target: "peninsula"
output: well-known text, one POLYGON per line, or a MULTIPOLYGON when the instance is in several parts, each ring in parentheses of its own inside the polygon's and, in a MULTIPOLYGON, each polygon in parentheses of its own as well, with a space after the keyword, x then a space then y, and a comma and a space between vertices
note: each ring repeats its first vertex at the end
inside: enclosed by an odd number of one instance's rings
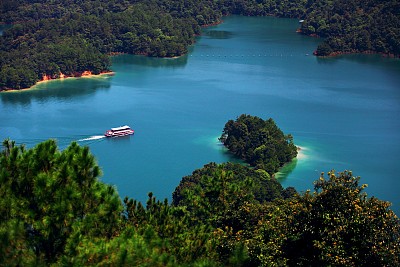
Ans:
POLYGON ((0 39, 0 90, 29 88, 45 76, 55 77, 61 72, 68 76, 87 71, 97 74, 111 69, 110 55, 121 53, 137 54, 155 57, 175 57, 187 53, 188 46, 195 42, 195 36, 200 35, 202 26, 213 25, 221 21, 221 17, 233 14, 252 16, 271 16, 297 18, 302 21, 298 31, 303 34, 324 37, 314 54, 320 56, 326 56, 344 53, 379 53, 396 57, 400 55, 400 19, 398 14, 399 6, 398 1, 392 0, 382 2, 377 0, 365 1, 300 1, 281 2, 277 0, 269 1, 210 1, 178 0, 174 1, 156 0, 125 1, 119 0, 109 1, 101 0, 80 2, 71 0, 40 1, 36 3, 26 0, 4 0, 0 5, 0 23, 14 25, 5 31, 0 39))
POLYGON ((75 78, 88 78, 102 76, 111 76, 115 75, 115 73, 111 71, 104 71, 98 74, 94 74, 90 71, 85 71, 81 73, 75 73, 72 75, 68 75, 68 76, 60 72, 59 74, 55 76, 45 75, 38 81, 30 87, 17 89, 11 88, 3 88, 0 92, 3 91, 7 92, 11 91, 15 91, 32 89, 39 84, 51 81, 61 80, 75 78))

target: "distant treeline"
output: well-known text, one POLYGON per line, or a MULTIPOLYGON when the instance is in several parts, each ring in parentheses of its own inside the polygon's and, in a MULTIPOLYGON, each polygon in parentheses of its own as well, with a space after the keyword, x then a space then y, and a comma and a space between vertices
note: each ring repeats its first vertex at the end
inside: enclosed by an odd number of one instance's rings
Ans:
POLYGON ((0 39, 0 89, 12 88, 16 89, 29 87, 46 75, 56 78, 62 73, 68 76, 78 76, 83 71, 90 71, 95 74, 110 69, 110 60, 108 55, 116 53, 129 53, 160 57, 173 57, 185 54, 189 45, 193 44, 195 36, 200 34, 200 27, 218 23, 222 16, 232 14, 255 16, 273 16, 298 18, 304 20, 299 31, 305 34, 326 37, 316 51, 318 55, 328 55, 336 53, 373 52, 400 55, 400 5, 397 0, 382 1, 374 0, 362 1, 358 0, 310 1, 301 0, 289 1, 267 0, 236 0, 232 1, 192 0, 94 0, 90 1, 68 0, 2 0, 0 4, 0 23, 15 24, 12 28, 5 31, 0 39))
MULTIPOLYGON (((194 36, 200 33, 200 26, 192 17, 176 18, 159 6, 152 3, 140 3, 130 4, 124 1, 41 1, 24 5, 25 1, 21 1, 20 8, 10 7, 8 12, 3 13, 3 19, 7 18, 6 23, 17 23, 10 29, 5 31, 0 39, 0 88, 12 88, 16 89, 30 87, 45 75, 56 78, 61 74, 69 76, 77 76, 84 71, 90 71, 95 74, 109 70, 111 62, 108 55, 115 53, 127 53, 166 57, 178 56, 187 52, 187 47, 194 42, 194 36)), ((10 1, 11 7, 19 2, 10 1)))
POLYGON ((326 38, 324 42, 319 45, 315 54, 325 56, 340 53, 359 53, 370 52, 387 54, 393 56, 400 56, 400 1, 396 0, 387 0, 383 1, 375 0, 311 0, 307 2, 305 19, 301 27, 302 32, 309 35, 315 35, 326 38))

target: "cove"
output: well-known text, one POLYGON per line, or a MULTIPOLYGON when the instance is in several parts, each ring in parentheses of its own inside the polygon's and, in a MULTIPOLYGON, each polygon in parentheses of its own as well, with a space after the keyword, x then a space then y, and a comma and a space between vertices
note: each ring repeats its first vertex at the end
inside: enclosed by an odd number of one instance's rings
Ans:
POLYGON ((116 186, 121 197, 127 196, 146 202, 148 192, 152 191, 158 199, 170 198, 182 177, 212 161, 220 163, 234 160, 218 142, 218 138, 226 121, 244 113, 266 118, 272 117, 282 130, 293 135, 295 143, 303 148, 298 159, 284 168, 277 176, 284 187, 293 186, 300 191, 314 188, 312 182, 318 178, 321 172, 350 170, 369 186, 366 190, 367 194, 393 203, 392 209, 400 215, 399 180, 396 173, 400 154, 400 122, 398 118, 400 109, 400 61, 373 55, 350 55, 331 58, 317 58, 312 55, 320 40, 295 33, 298 26, 297 20, 265 17, 247 17, 234 16, 225 18, 222 24, 205 29, 187 55, 176 59, 164 59, 127 55, 113 56, 113 76, 71 79, 40 84, 30 91, 0 93, 0 139, 10 138, 29 147, 49 138, 55 138, 62 150, 72 141, 89 146, 103 170, 102 180, 116 186), (127 124, 135 129, 135 136, 114 139, 92 138, 103 134, 105 130, 127 124))

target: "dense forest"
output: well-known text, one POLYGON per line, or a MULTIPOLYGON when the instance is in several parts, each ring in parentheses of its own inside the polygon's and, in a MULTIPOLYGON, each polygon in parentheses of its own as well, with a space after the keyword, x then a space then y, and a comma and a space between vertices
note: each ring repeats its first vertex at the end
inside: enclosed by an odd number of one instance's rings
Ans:
POLYGON ((264 120, 256 116, 241 114, 235 121, 229 120, 225 125, 221 136, 219 139, 233 154, 258 169, 262 169, 266 171, 271 175, 275 174, 283 165, 291 161, 297 154, 297 149, 293 142, 293 138, 290 134, 286 135, 282 132, 272 119, 264 120))
POLYGON ((381 53, 393 56, 400 56, 400 2, 396 0, 379 1, 375 0, 355 0, 351 1, 341 0, 329 1, 331 0, 320 0, 316 1, 312 0, 307 2, 312 3, 307 9, 307 14, 301 26, 301 31, 306 34, 310 35, 314 35, 326 38, 318 47, 316 51, 317 55, 325 56, 340 53, 381 53))
POLYGON ((10 140, 4 140, 0 156, 0 266, 86 266, 90 265, 113 266, 338 266, 400 266, 400 221, 390 208, 390 204, 373 197, 368 197, 363 191, 366 185, 360 184, 360 178, 347 171, 337 173, 333 171, 321 176, 314 184, 314 192, 299 193, 293 188, 284 188, 264 170, 251 168, 235 163, 211 163, 183 178, 173 194, 171 204, 167 200, 159 201, 150 193, 146 204, 127 198, 121 201, 116 190, 100 181, 101 171, 89 149, 73 143, 63 151, 58 150, 55 140, 48 140, 29 149, 10 140))
POLYGON ((0 23, 14 25, 5 31, 0 39, 0 90, 9 88, 17 89, 30 87, 45 76, 57 79, 60 75, 79 76, 86 70, 95 74, 108 71, 110 67, 109 55, 117 53, 129 53, 160 57, 173 57, 185 54, 189 45, 194 43, 196 35, 200 34, 200 27, 219 23, 224 15, 236 14, 252 16, 273 16, 297 18, 303 20, 298 32, 325 38, 316 50, 316 54, 322 56, 343 53, 374 52, 400 56, 400 3, 396 0, 381 1, 375 0, 361 1, 325 0, 313 1, 298 0, 290 1, 264 0, 236 0, 232 1, 192 0, 93 0, 89 1, 71 0, 2 0, 0 4, 0 23))

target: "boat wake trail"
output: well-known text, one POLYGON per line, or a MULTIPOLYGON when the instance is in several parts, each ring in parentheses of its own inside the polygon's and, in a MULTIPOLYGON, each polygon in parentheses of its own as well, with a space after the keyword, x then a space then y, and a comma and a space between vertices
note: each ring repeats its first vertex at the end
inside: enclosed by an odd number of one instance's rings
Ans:
POLYGON ((103 135, 96 135, 98 136, 93 136, 86 138, 78 140, 79 141, 86 141, 97 140, 105 138, 105 136, 103 135))

